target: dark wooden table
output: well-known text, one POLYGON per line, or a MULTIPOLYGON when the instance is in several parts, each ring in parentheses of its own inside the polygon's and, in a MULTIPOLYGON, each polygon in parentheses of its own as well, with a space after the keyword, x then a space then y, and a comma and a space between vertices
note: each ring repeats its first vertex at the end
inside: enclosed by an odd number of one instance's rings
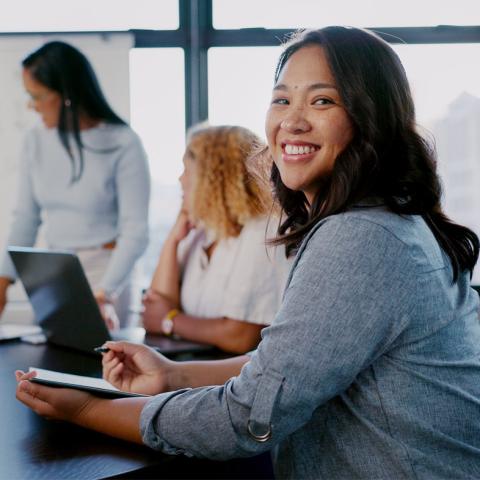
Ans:
POLYGON ((46 420, 38 416, 16 400, 14 371, 32 366, 85 375, 101 375, 101 365, 98 358, 51 346, 42 345, 34 346, 15 341, 0 343, 0 479, 37 479, 80 478, 84 480, 102 478, 123 474, 171 460, 170 458, 141 446, 137 446, 80 428, 70 424, 46 420))
POLYGON ((73 479, 87 480, 113 477, 124 478, 217 478, 251 478, 268 479, 273 478, 269 461, 266 456, 252 459, 217 462, 187 458, 180 456, 167 456, 144 447, 118 440, 67 423, 44 420, 15 399, 16 380, 13 373, 17 369, 27 370, 30 366, 83 375, 101 376, 101 363, 98 357, 80 353, 51 345, 31 345, 15 341, 0 342, 0 480, 73 479))

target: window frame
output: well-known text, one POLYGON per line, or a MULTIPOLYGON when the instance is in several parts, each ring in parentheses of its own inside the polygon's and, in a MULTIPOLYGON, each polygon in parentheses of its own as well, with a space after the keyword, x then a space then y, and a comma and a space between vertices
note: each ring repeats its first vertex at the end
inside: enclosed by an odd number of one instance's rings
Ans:
MULTIPOLYGON (((194 124, 208 119, 208 50, 212 47, 232 47, 277 46, 295 30, 288 29, 243 28, 239 29, 214 29, 212 18, 212 0, 178 0, 179 12, 179 27, 175 30, 147 30, 135 29, 127 30, 134 36, 134 48, 164 48, 178 47, 184 49, 185 59, 185 128, 187 129, 194 124)), ((440 25, 431 27, 385 27, 377 26, 368 28, 373 30, 389 43, 420 44, 441 44, 480 43, 480 26, 464 26, 440 25)), ((118 32, 112 31, 50 32, 0 32, 2 36, 13 36, 37 34, 51 35, 56 34, 94 34, 113 35, 118 32)))

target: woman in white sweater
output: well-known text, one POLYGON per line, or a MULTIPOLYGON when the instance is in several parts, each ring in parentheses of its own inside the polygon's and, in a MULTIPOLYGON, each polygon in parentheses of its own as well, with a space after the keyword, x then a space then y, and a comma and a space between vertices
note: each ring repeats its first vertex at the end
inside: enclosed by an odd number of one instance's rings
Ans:
MULTIPOLYGON (((67 43, 49 42, 26 57, 22 62, 24 86, 30 97, 29 106, 40 115, 44 124, 27 133, 19 170, 19 186, 13 218, 7 245, 31 246, 35 244, 39 227, 44 222, 46 241, 49 248, 75 251, 79 256, 98 302, 102 306, 111 300, 128 302, 128 290, 126 286, 135 263, 146 247, 148 234, 148 209, 150 181, 146 156, 139 138, 124 121, 113 112, 103 95, 91 65, 83 54, 67 43)), ((7 288, 16 279, 16 272, 6 252, 0 262, 0 315, 5 305, 7 288)))

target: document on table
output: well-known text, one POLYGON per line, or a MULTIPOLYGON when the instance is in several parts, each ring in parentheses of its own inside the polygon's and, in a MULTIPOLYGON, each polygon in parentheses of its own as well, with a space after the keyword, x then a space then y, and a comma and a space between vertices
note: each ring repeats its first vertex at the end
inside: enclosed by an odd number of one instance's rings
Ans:
POLYGON ((71 388, 90 391, 90 392, 111 397, 143 397, 150 396, 136 393, 121 391, 103 379, 64 373, 48 370, 30 367, 29 372, 35 370, 37 374, 31 381, 54 387, 71 388))
POLYGON ((0 322, 0 340, 10 340, 22 337, 28 335, 40 334, 42 332, 41 328, 37 325, 28 325, 20 324, 12 322, 0 322))

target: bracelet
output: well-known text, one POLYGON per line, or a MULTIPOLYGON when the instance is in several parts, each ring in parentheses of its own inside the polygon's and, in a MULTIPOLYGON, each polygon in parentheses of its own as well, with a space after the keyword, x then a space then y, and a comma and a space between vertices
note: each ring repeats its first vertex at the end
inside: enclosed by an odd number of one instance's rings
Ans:
POLYGON ((166 318, 170 318, 168 319, 172 320, 181 312, 178 309, 174 308, 175 309, 171 309, 166 315, 166 318))
POLYGON ((172 336, 173 334, 173 329, 174 325, 173 321, 174 319, 180 312, 178 309, 174 308, 169 311, 163 319, 161 324, 161 328, 162 332, 165 336, 172 336))

